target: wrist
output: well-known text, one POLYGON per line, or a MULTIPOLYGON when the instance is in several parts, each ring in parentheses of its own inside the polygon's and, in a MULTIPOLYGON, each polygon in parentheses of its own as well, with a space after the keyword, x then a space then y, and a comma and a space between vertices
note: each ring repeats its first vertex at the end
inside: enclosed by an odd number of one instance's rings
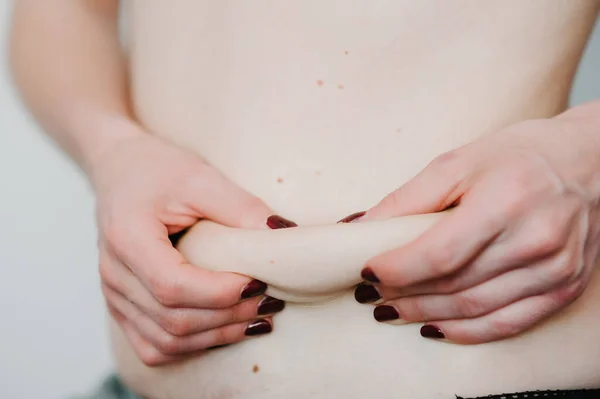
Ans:
POLYGON ((555 117, 556 121, 563 127, 557 131, 564 136, 565 140, 564 144, 566 148, 571 147, 570 167, 578 171, 584 185, 585 191, 597 198, 600 198, 600 100, 596 100, 591 102, 585 103, 572 108, 555 117))
POLYGON ((84 124, 72 126, 76 136, 81 137, 77 150, 79 164, 90 180, 93 180, 94 175, 102 158, 114 148, 123 142, 135 139, 147 134, 143 130, 134 120, 122 115, 115 115, 103 114, 87 117, 84 124), (81 131, 81 135, 76 133, 81 131))
POLYGON ((578 121, 590 124, 600 125, 600 99, 596 99, 573 107, 565 111, 556 117, 566 119, 578 121))

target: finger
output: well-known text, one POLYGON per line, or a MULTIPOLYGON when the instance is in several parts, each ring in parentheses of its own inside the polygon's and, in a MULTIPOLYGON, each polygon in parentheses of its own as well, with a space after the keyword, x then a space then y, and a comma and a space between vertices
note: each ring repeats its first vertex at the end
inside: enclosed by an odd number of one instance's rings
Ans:
POLYGON ((571 284, 544 295, 529 297, 484 316, 478 318, 458 320, 432 321, 421 328, 421 335, 427 338, 445 338, 453 342, 461 344, 480 344, 508 338, 524 332, 569 304, 577 298, 582 292, 581 284, 571 284))
POLYGON ((392 217, 436 212, 446 209, 462 195, 460 184, 467 176, 469 169, 465 167, 456 150, 444 153, 437 157, 422 171, 399 188, 389 194, 375 206, 368 210, 365 215, 361 217, 360 221, 388 219, 392 217))
POLYGON ((224 225, 241 228, 266 228, 266 219, 274 213, 264 202, 235 184, 214 168, 207 166, 205 172, 197 178, 192 180, 186 188, 188 192, 181 196, 187 199, 187 205, 203 217, 224 225))
POLYGON ((496 237, 500 234, 506 223, 504 219, 493 214, 493 209, 487 205, 471 201, 463 206, 459 206, 445 216, 415 240, 403 246, 377 256, 367 261, 366 267, 362 274, 365 279, 374 282, 380 282, 384 285, 399 287, 404 287, 428 280, 450 275, 469 263, 474 257, 496 237))
POLYGON ((576 208, 571 204, 561 201, 560 207, 553 203, 540 206, 535 210, 528 213, 526 218, 520 219, 508 228, 481 253, 468 264, 457 272, 448 277, 444 277, 400 289, 395 297, 429 294, 449 294, 467 289, 508 271, 527 264, 533 264, 547 257, 554 256, 565 248, 569 242, 578 238, 573 225, 576 208))
POLYGON ((166 307, 157 302, 128 269, 121 267, 112 273, 111 285, 107 280, 103 286, 103 293, 107 299, 116 300, 121 297, 126 300, 135 304, 144 313, 165 330, 173 335, 182 336, 209 330, 226 325, 250 320, 259 315, 271 315, 284 309, 285 305, 283 301, 274 298, 261 296, 252 298, 227 308, 215 310, 209 309, 185 308, 172 308, 166 307))
POLYGON ((200 333, 183 336, 177 336, 170 334, 139 310, 135 305, 123 298, 116 298, 108 293, 112 304, 118 312, 122 314, 135 329, 141 337, 151 344, 163 354, 171 356, 204 350, 214 346, 236 343, 250 336, 261 335, 271 332, 272 328, 270 320, 266 319, 260 319, 249 322, 232 324, 200 333))
POLYGON ((264 293, 267 285, 257 280, 251 280, 247 277, 232 273, 209 271, 187 263, 181 254, 171 245, 164 226, 159 221, 140 216, 125 223, 121 223, 119 229, 108 234, 109 244, 115 258, 130 269, 157 301, 167 307, 223 308, 229 307, 243 299, 264 293))
MULTIPOLYGON (((525 298, 542 294, 553 290, 564 283, 564 269, 560 258, 550 258, 531 266, 523 265, 523 267, 503 274, 491 280, 457 293, 446 295, 420 295, 387 300, 380 306, 393 306, 402 320, 412 322, 434 320, 443 320, 473 318, 487 314, 525 298)), ((388 293, 385 288, 380 288, 380 292, 383 298, 387 298, 388 293)), ((386 314, 391 314, 388 308, 386 314)))
POLYGON ((183 356, 169 356, 164 354, 159 351, 147 341, 141 337, 135 329, 117 309, 107 303, 108 310, 119 326, 122 330, 127 340, 138 357, 145 365, 152 367, 171 363, 183 359, 183 356))

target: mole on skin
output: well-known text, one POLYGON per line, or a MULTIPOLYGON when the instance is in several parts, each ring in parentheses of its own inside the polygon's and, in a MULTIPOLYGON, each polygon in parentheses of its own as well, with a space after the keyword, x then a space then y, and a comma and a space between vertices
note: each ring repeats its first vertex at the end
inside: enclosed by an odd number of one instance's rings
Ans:
POLYGON ((338 89, 344 89, 344 85, 340 84, 338 85, 338 89))
POLYGON ((283 182, 283 178, 282 177, 278 177, 277 180, 278 183, 282 183, 283 182))
POLYGON ((320 88, 321 87, 324 85, 324 81, 322 80, 317 80, 317 84, 320 88))
POLYGON ((256 373, 254 374, 258 373, 259 369, 259 366, 256 364, 254 364, 252 369, 253 373, 256 373))

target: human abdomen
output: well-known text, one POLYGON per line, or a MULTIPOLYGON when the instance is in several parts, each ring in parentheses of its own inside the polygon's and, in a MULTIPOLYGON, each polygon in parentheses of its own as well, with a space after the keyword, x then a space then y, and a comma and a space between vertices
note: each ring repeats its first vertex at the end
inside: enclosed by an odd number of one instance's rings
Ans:
MULTIPOLYGON (((197 153, 238 184, 265 200, 277 212, 305 226, 330 223, 370 206, 418 172, 436 155, 468 142, 479 136, 522 119, 551 116, 564 108, 571 79, 592 20, 590 2, 573 2, 549 11, 544 2, 533 1, 512 10, 501 2, 448 8, 402 1, 383 7, 364 2, 318 1, 275 3, 182 2, 167 5, 134 3, 132 18, 132 82, 135 107, 140 120, 156 134, 197 153), (510 30, 500 27, 510 20, 510 30)), ((597 338, 600 333, 600 283, 596 277, 583 297, 565 311, 529 333, 510 340, 475 346, 459 346, 420 338, 417 325, 388 326, 373 321, 371 307, 355 303, 349 289, 336 299, 312 305, 290 303, 276 318, 273 334, 212 352, 177 365, 149 370, 138 361, 118 331, 113 329, 119 369, 130 384, 156 398, 359 398, 367 397, 440 398, 521 390, 600 385, 600 353, 597 338)))

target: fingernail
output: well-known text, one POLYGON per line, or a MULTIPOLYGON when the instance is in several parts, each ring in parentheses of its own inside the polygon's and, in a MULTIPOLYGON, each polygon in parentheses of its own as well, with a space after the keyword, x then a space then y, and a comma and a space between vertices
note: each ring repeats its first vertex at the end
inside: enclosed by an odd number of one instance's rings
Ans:
POLYGON ((297 224, 294 222, 284 218, 278 215, 273 215, 269 216, 266 223, 269 228, 274 229, 280 229, 284 228, 297 227, 297 224))
POLYGON ((374 310, 373 314, 375 319, 379 322, 383 322, 387 321, 396 320, 400 318, 398 311, 394 307, 386 305, 380 305, 382 306, 377 306, 374 310))
POLYGON ((345 217, 337 222, 338 223, 350 223, 358 221, 360 218, 366 214, 366 211, 360 211, 362 212, 357 212, 345 217))
POLYGON ((245 336, 253 336, 266 334, 272 332, 272 326, 267 320, 263 319, 259 319, 248 324, 248 325, 245 331, 245 336))
POLYGON ((267 284, 259 280, 254 279, 245 285, 241 293, 240 298, 245 299, 261 295, 265 292, 267 288, 267 284))
POLYGON ((379 283, 380 281, 370 267, 367 267, 363 269, 361 273, 361 277, 365 280, 374 283, 379 283))
POLYGON ((361 283, 357 285, 354 295, 356 301, 362 304, 367 303, 374 302, 380 299, 381 296, 376 288, 371 285, 361 283))
POLYGON ((190 228, 186 228, 179 232, 171 234, 168 237, 173 247, 176 247, 180 239, 186 234, 189 229, 190 228))
POLYGON ((433 325, 425 325, 421 327, 420 332, 421 336, 427 338, 442 339, 446 338, 443 332, 437 327, 433 325))
POLYGON ((231 344, 224 344, 222 345, 217 345, 210 347, 206 348, 206 350, 214 350, 225 347, 229 346, 231 344))
POLYGON ((283 310, 285 306, 285 302, 281 300, 269 296, 265 296, 258 304, 258 309, 257 314, 260 315, 274 314, 283 310))

